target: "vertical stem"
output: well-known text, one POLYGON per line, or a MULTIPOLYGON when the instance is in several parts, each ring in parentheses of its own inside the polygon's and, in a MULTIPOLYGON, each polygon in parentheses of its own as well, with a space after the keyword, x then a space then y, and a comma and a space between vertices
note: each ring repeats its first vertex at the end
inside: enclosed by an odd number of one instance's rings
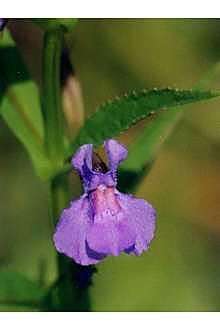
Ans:
POLYGON ((60 61, 63 42, 63 33, 62 29, 57 29, 55 30, 50 30, 46 32, 44 38, 43 61, 42 102, 42 107, 45 125, 45 147, 50 160, 52 161, 54 171, 61 168, 63 164, 64 150, 64 142, 63 113, 61 107, 60 73, 60 61))
MULTIPOLYGON (((58 254, 57 256, 58 276, 61 280, 58 289, 59 309, 68 309, 72 307, 74 299, 73 293, 71 289, 73 285, 73 280, 71 284, 70 275, 68 262, 64 256, 58 254)), ((69 197, 69 190, 68 181, 67 177, 63 177, 56 178, 51 181, 50 189, 51 195, 51 217, 55 227, 61 211, 67 205, 69 197)))
MULTIPOLYGON (((63 41, 63 33, 62 29, 46 31, 44 39, 43 63, 42 109, 44 118, 45 130, 45 145, 48 156, 52 164, 52 170, 55 173, 63 167, 64 163, 64 134, 63 115, 61 107, 60 69, 61 67, 61 56, 63 41)), ((76 264, 71 260, 62 255, 58 255, 58 280, 59 284, 57 288, 58 303, 57 310, 62 310, 89 311, 89 305, 88 286, 90 282, 90 275, 94 270, 90 267, 83 267, 76 264)), ((68 180, 67 176, 62 176, 52 178, 50 183, 51 201, 51 216, 55 226, 59 216, 63 208, 67 206, 70 197, 68 180)))

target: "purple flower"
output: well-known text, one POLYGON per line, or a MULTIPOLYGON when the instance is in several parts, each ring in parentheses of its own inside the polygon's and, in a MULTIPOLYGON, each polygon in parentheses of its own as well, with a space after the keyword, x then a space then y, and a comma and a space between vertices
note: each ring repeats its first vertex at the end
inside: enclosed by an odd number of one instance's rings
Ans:
POLYGON ((80 147, 72 159, 72 165, 78 172, 83 181, 84 193, 78 200, 72 201, 69 208, 63 210, 53 238, 57 250, 74 259, 74 261, 82 265, 96 264, 109 255, 117 256, 122 252, 129 254, 139 255, 144 251, 148 249, 150 243, 154 236, 155 227, 156 213, 153 207, 143 199, 138 199, 131 195, 121 193, 116 189, 117 179, 117 167, 127 156, 127 150, 123 145, 112 139, 105 141, 104 145, 108 158, 108 168, 93 151, 93 144, 87 144, 80 147))

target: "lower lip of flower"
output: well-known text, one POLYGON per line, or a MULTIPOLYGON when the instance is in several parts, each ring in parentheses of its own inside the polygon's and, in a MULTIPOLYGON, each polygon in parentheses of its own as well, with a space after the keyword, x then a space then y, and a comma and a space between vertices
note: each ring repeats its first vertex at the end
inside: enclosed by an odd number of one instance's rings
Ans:
POLYGON ((92 193, 91 191, 91 198, 92 204, 94 211, 94 222, 100 221, 100 219, 104 219, 104 215, 108 214, 112 216, 113 216, 119 213, 121 209, 121 207, 118 202, 116 198, 116 191, 114 187, 108 187, 104 185, 100 184, 92 193))

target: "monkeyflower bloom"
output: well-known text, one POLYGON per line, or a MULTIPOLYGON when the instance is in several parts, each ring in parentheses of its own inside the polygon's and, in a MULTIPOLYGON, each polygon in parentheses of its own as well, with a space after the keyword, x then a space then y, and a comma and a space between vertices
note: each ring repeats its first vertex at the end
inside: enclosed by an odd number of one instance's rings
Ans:
POLYGON ((108 168, 93 151, 93 144, 82 145, 75 154, 72 159, 72 165, 78 172, 82 180, 84 189, 84 194, 78 199, 71 202, 69 208, 64 209, 61 215, 53 238, 57 250, 71 258, 77 263, 84 265, 96 264, 109 255, 117 256, 122 252, 129 254, 139 255, 144 251, 148 249, 150 243, 154 236, 155 227, 156 213, 153 207, 143 199, 138 199, 131 195, 119 192, 116 187, 117 183, 117 167, 127 156, 127 149, 121 144, 115 140, 109 138, 104 144, 108 159, 108 168))

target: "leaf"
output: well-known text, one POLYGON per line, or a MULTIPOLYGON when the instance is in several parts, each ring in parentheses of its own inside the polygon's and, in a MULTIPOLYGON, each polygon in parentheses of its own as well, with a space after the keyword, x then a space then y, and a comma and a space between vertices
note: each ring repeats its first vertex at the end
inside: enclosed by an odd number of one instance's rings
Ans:
POLYGON ((45 292, 37 283, 30 280, 21 274, 7 271, 0 271, 0 305, 7 306, 19 306, 37 308, 39 307, 42 299, 45 294, 45 292))
POLYGON ((158 116, 156 118, 152 118, 151 122, 147 124, 142 133, 138 136, 136 140, 129 149, 129 153, 128 157, 124 162, 121 167, 124 170, 128 170, 137 172, 143 170, 144 167, 148 167, 149 170, 159 149, 171 132, 174 127, 181 117, 182 112, 180 108, 178 107, 172 110, 172 112, 166 112, 158 113, 158 116))
POLYGON ((60 28, 60 27, 64 29, 65 32, 71 31, 75 26, 78 20, 77 18, 46 18, 48 19, 42 18, 36 18, 32 19, 32 22, 37 24, 42 28, 45 30, 48 30, 60 28))
POLYGON ((142 179, 150 170, 156 157, 157 153, 167 137, 171 134, 172 130, 176 124, 181 118, 182 113, 183 109, 178 108, 174 108, 172 112, 165 112, 159 113, 157 117, 152 119, 152 121, 146 125, 146 126, 129 149, 128 158, 124 161, 120 167, 119 172, 119 180, 118 185, 120 190, 131 193, 134 192, 136 188, 139 184, 142 179))
POLYGON ((27 150, 32 160, 37 173, 42 177, 47 176, 49 169, 49 163, 45 155, 44 150, 43 135, 44 137, 43 122, 42 115, 40 109, 40 105, 38 91, 36 84, 30 80, 30 77, 15 45, 8 31, 5 31, 2 39, 0 45, 0 113, 3 118, 9 127, 27 150))
MULTIPOLYGON (((138 171, 142 171, 142 175, 146 175, 148 171, 149 171, 159 149, 165 140, 170 134, 175 126, 182 116, 183 108, 173 108, 172 112, 166 113, 159 113, 158 117, 152 118, 151 122, 147 124, 134 143, 130 146, 127 160, 122 164, 121 169, 121 177, 123 182, 123 173, 126 178, 128 174, 134 178, 136 177, 138 171)), ((193 91, 200 90, 206 90, 211 88, 213 83, 219 78, 220 64, 218 61, 204 76, 196 85, 193 89, 193 91)))
POLYGON ((151 115, 155 115, 163 110, 173 110, 173 108, 179 105, 183 105, 213 98, 218 97, 220 93, 215 91, 203 91, 181 90, 166 88, 168 89, 161 89, 145 90, 137 93, 133 92, 123 97, 118 98, 99 107, 95 113, 88 119, 76 138, 68 153, 68 157, 75 151, 78 146, 87 143, 91 143, 98 147, 105 139, 118 135, 139 121, 151 115))

